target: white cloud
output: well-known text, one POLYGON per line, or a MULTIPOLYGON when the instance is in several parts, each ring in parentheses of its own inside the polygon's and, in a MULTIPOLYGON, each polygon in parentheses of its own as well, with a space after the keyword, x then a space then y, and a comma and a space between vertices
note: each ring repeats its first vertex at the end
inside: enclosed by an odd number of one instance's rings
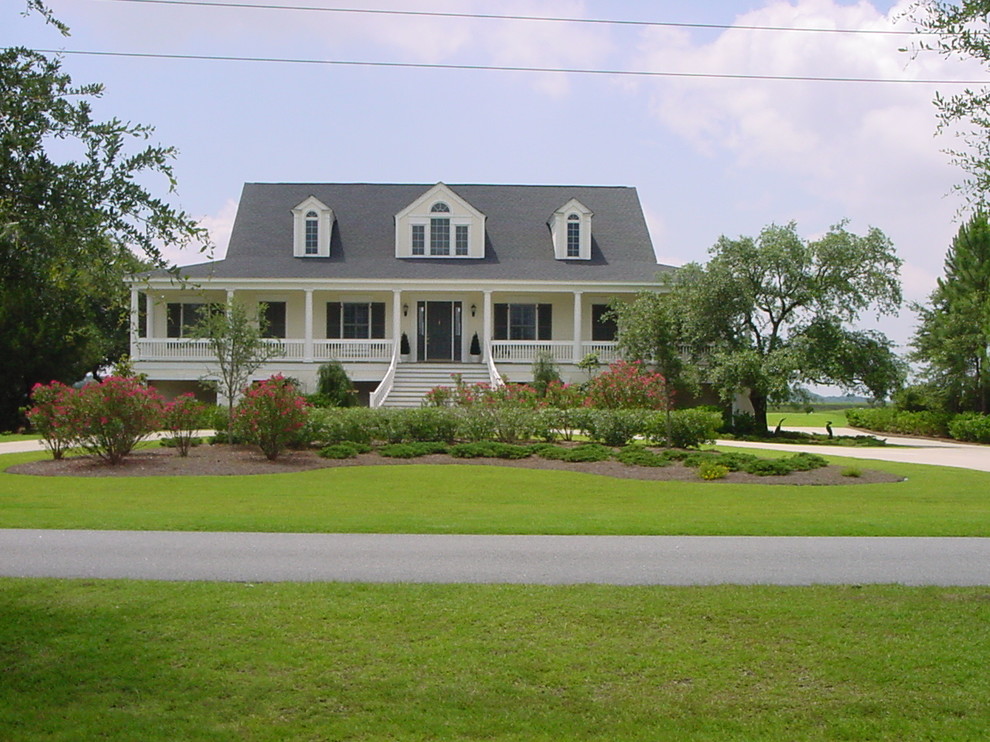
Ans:
POLYGON ((201 217, 198 221, 198 225, 207 229, 214 247, 212 254, 200 252, 193 246, 183 249, 168 245, 161 247, 162 256, 170 263, 181 266, 204 262, 209 259, 219 260, 225 257, 228 247, 233 224, 237 211, 237 202, 233 199, 228 199, 217 213, 201 217))

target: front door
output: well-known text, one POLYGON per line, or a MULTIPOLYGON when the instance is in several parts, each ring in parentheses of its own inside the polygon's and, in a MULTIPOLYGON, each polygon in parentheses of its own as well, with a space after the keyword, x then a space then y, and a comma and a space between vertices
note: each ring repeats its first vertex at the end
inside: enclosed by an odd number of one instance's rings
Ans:
POLYGON ((422 301, 418 303, 418 329, 417 360, 422 361, 434 361, 441 362, 460 361, 462 357, 461 350, 461 302, 422 301))

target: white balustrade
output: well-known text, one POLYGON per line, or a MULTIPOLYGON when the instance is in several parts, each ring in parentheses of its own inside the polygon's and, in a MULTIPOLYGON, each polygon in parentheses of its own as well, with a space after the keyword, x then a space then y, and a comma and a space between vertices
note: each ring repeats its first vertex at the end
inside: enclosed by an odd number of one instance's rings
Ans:
POLYGON ((590 354, 595 354, 601 364, 609 364, 619 359, 616 343, 612 341, 594 341, 582 343, 582 358, 590 354))
MULTIPOLYGON (((314 340, 313 345, 314 360, 318 362, 332 360, 355 362, 390 362, 394 342, 389 339, 342 339, 336 340, 314 340)), ((215 357, 208 340, 184 338, 154 339, 141 339, 135 340, 135 360, 194 361, 210 361, 215 357)), ((281 351, 272 360, 305 361, 305 341, 300 339, 269 339, 265 343, 277 346, 281 351)))
POLYGON ((493 362, 522 363, 532 363, 539 354, 545 354, 558 363, 570 363, 573 359, 573 341, 529 341, 507 340, 493 340, 491 344, 493 362))

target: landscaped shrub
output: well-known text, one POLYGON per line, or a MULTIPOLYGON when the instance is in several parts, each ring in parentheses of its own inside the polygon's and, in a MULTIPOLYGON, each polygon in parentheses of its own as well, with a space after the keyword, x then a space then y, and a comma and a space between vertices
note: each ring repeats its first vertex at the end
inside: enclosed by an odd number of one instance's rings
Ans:
POLYGON ((120 464, 139 442, 158 429, 161 419, 162 402, 158 393, 134 378, 111 376, 96 384, 87 385, 72 395, 78 445, 88 452, 97 456, 113 465, 120 464))
POLYGON ((181 457, 187 456, 195 438, 195 434, 203 425, 206 417, 207 406, 196 399, 194 394, 188 393, 179 396, 172 401, 165 404, 162 410, 161 424, 162 428, 167 434, 161 443, 175 447, 181 457))
POLYGON ((666 381, 661 374, 648 371, 640 362, 617 361, 611 364, 608 370, 593 378, 587 385, 587 402, 589 406, 611 409, 666 409, 670 401, 666 381))
POLYGON ((287 446, 299 440, 307 415, 306 402, 293 385, 280 376, 274 376, 269 379, 246 388, 233 416, 234 432, 248 442, 258 446, 269 460, 275 460, 287 446))
POLYGON ((889 407, 866 408, 846 410, 847 421, 853 426, 877 431, 908 435, 915 435, 935 437, 943 437, 949 435, 949 425, 953 416, 949 413, 926 411, 911 412, 899 410, 889 407))
POLYGON ((309 443, 326 444, 343 442, 370 443, 374 440, 386 440, 380 434, 380 424, 382 415, 380 411, 362 407, 351 408, 311 408, 300 436, 309 443))
POLYGON ((405 443, 389 444, 378 448, 378 453, 383 456, 393 458, 415 458, 431 454, 442 453, 446 453, 448 449, 447 444, 440 442, 411 442, 405 443))
POLYGON ((595 409, 590 411, 585 422, 587 433, 592 440, 610 446, 622 446, 644 432, 648 412, 641 409, 595 409))
POLYGON ((714 442, 715 436, 721 421, 720 413, 707 408, 692 408, 688 409, 673 410, 671 416, 672 437, 669 444, 676 448, 695 448, 703 444, 714 442))
POLYGON ((545 351, 541 351, 535 356, 532 366, 532 386, 540 397, 545 397, 549 384, 560 384, 561 380, 558 368, 551 355, 545 351))
POLYGON ((622 463, 633 466, 656 467, 664 467, 670 465, 671 460, 663 454, 659 454, 640 445, 628 445, 615 454, 615 458, 622 463))
POLYGON ((568 462, 595 462, 609 460, 612 456, 612 449, 597 443, 588 443, 579 445, 573 448, 563 449, 563 454, 559 459, 568 462))
POLYGON ((825 467, 829 464, 826 459, 815 454, 801 452, 792 455, 783 459, 788 465, 792 471, 809 471, 825 467))
POLYGON ((76 438, 76 429, 75 410, 72 399, 75 390, 57 381, 52 381, 49 385, 35 384, 31 392, 32 407, 26 410, 26 415, 33 430, 41 436, 45 446, 56 460, 63 458, 64 454, 73 444, 76 438))
POLYGON ((858 478, 862 476, 862 472, 860 468, 856 466, 847 466, 841 470, 840 474, 844 477, 854 478, 858 478))
POLYGON ((495 422, 494 418, 472 407, 466 408, 457 408, 458 418, 457 438, 468 442, 487 441, 495 439, 495 422))
POLYGON ((469 415, 478 415, 488 419, 492 436, 497 440, 507 443, 514 443, 518 441, 530 439, 539 426, 536 410, 512 404, 486 403, 475 407, 465 413, 469 415))
POLYGON ((324 458, 337 459, 354 458, 360 453, 366 453, 372 450, 371 446, 367 444, 348 442, 327 445, 319 451, 319 455, 324 458))
POLYGON ((306 399, 314 406, 321 407, 352 407, 357 405, 357 393, 342 364, 337 361, 331 361, 321 365, 318 370, 317 387, 317 392, 306 399))
POLYGON ((718 464, 724 466, 730 471, 745 471, 747 466, 752 462, 758 460, 757 456, 750 454, 731 452, 724 452, 713 455, 713 458, 718 464))
POLYGON ((683 465, 692 468, 696 468, 706 461, 711 461, 720 459, 722 455, 718 452, 714 451, 695 451, 686 455, 681 458, 683 465))
POLYGON ((452 446, 449 450, 450 455, 460 458, 487 458, 520 459, 530 457, 533 452, 529 447, 492 441, 483 442, 463 443, 452 446))
POLYGON ((789 464, 783 459, 768 459, 758 458, 744 466, 744 471, 757 476, 781 476, 791 473, 792 470, 789 464))
POLYGON ((457 434, 459 421, 457 412, 451 408, 424 407, 420 408, 400 410, 398 418, 404 431, 403 440, 416 441, 445 441, 452 444, 457 434))
POLYGON ((955 439, 962 441, 985 443, 990 443, 990 416, 973 413, 964 413, 954 417, 949 426, 949 433, 955 439))
POLYGON ((731 469, 717 460, 707 460, 701 462, 697 470, 699 478, 708 481, 725 478, 731 469))

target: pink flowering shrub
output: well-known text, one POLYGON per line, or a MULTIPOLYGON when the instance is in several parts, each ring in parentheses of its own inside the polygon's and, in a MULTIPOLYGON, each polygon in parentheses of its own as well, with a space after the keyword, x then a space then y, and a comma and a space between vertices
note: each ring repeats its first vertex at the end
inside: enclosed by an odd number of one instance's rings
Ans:
POLYGON ((26 415, 33 430, 41 435, 44 444, 55 460, 63 458, 65 451, 73 446, 76 436, 75 408, 73 402, 75 390, 57 381, 52 381, 49 385, 35 384, 31 392, 32 406, 26 410, 26 415))
POLYGON ((78 443, 84 450, 101 458, 112 465, 120 464, 139 442, 157 429, 161 423, 162 401, 157 391, 144 385, 136 378, 109 376, 99 383, 85 386, 71 397, 78 443))
POLYGON ((275 460, 286 447, 298 439, 307 417, 307 406, 305 400, 297 391, 294 385, 281 376, 277 375, 245 389, 241 400, 234 412, 232 422, 235 435, 258 446, 269 460, 275 460))
POLYGON ((618 361, 611 364, 607 370, 590 381, 586 387, 587 396, 585 404, 590 407, 609 409, 667 409, 670 403, 665 377, 658 373, 651 372, 639 362, 618 361))
POLYGON ((193 393, 187 393, 179 396, 174 400, 165 404, 162 411, 162 427, 168 434, 167 438, 175 447, 181 458, 188 456, 195 432, 204 426, 207 406, 203 403, 198 401, 193 393))

